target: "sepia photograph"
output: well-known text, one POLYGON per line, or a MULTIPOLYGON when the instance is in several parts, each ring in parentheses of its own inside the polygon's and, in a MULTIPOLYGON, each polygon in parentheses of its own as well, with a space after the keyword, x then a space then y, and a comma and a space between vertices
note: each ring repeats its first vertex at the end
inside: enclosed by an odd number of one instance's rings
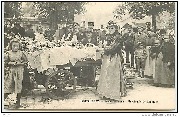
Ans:
POLYGON ((177 109, 177 28, 177 2, 166 1, 162 2, 154 1, 150 2, 122 1, 113 2, 73 1, 30 1, 1 1, 1 9, 2 51, 2 59, 1 63, 2 67, 1 87, 2 103, 3 111, 7 112, 50 111, 54 112, 59 111, 136 111, 157 111, 161 112, 174 111, 177 109))

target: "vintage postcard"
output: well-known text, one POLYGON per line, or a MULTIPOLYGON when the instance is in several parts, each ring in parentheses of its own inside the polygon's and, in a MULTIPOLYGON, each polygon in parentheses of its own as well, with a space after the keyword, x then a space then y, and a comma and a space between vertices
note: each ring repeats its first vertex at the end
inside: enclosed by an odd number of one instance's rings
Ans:
POLYGON ((3 68, 2 79, 2 105, 5 111, 49 111, 88 111, 123 111, 127 110, 138 111, 172 111, 177 109, 177 61, 176 57, 177 39, 176 33, 177 25, 177 6, 176 2, 156 2, 124 2, 88 2, 84 1, 80 2, 54 2, 48 1, 42 2, 30 1, 32 2, 18 1, 4 1, 1 8, 2 18, 2 58, 3 56, 2 64, 3 68))

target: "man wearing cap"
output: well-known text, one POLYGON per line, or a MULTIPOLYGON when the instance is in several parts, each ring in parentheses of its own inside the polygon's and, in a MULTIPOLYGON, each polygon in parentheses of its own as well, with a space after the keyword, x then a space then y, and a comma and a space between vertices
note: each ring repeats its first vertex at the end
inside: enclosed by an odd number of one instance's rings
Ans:
MULTIPOLYGON (((136 49, 138 47, 139 43, 144 43, 145 45, 144 44, 145 48, 146 48, 148 36, 145 32, 144 29, 145 31, 145 27, 143 26, 138 26, 137 29, 138 33, 137 31, 134 35, 134 49, 136 49)), ((137 68, 137 61, 135 59, 136 66, 136 70, 137 68)), ((146 70, 146 69, 145 68, 145 70, 146 70)))

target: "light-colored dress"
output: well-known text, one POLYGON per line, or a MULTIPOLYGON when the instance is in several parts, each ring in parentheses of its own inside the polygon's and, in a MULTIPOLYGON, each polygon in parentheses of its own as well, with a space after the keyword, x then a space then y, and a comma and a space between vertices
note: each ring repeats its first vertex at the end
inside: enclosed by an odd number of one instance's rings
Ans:
POLYGON ((145 68, 144 75, 151 76, 154 74, 151 72, 152 68, 151 70, 152 66, 152 60, 150 56, 149 57, 150 53, 150 48, 149 50, 150 46, 147 46, 146 49, 147 57, 145 63, 145 68))
MULTIPOLYGON (((4 78, 4 93, 21 93, 22 87, 23 76, 24 70, 24 65, 22 64, 20 65, 9 65, 9 70, 6 72, 8 72, 4 78)), ((21 51, 14 52, 10 51, 7 54, 7 60, 4 61, 8 63, 11 62, 15 62, 22 63, 27 61, 25 54, 21 51)))

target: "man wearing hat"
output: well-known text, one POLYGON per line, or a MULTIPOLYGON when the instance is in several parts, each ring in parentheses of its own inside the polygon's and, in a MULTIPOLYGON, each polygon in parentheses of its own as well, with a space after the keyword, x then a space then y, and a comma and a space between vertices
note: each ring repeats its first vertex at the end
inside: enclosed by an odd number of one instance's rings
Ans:
POLYGON ((92 29, 86 29, 85 33, 85 37, 82 41, 83 45, 85 45, 89 43, 96 45, 97 45, 97 41, 94 37, 93 39, 93 33, 92 29))
POLYGON ((63 24, 58 24, 58 27, 55 32, 54 37, 55 41, 61 40, 62 36, 64 35, 66 30, 65 31, 65 27, 63 27, 63 24))
POLYGON ((130 53, 131 55, 131 67, 134 67, 134 37, 132 25, 127 25, 127 33, 124 34, 123 37, 125 49, 126 55, 126 63, 130 63, 129 58, 130 53))

